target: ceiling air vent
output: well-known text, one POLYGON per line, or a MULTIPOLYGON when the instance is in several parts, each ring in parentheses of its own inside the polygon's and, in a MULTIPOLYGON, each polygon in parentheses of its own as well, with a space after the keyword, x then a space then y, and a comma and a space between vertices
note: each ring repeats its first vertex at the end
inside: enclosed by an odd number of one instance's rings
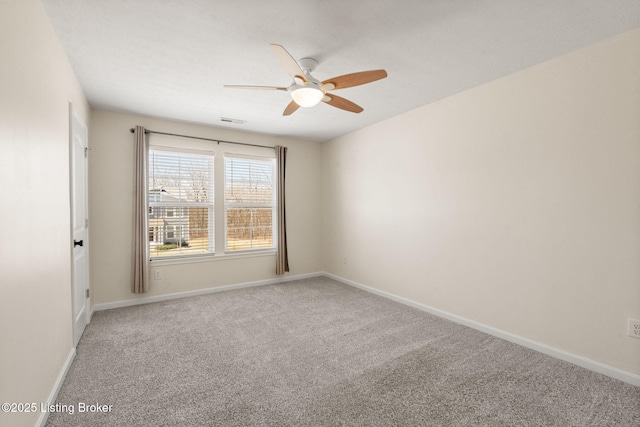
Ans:
POLYGON ((244 120, 221 117, 221 121, 227 123, 240 124, 244 124, 245 122, 244 120))

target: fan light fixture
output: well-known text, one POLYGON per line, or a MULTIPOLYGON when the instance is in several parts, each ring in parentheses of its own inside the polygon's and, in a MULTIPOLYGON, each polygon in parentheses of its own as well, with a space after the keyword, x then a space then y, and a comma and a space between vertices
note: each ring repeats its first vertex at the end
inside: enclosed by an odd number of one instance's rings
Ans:
POLYGON ((321 81, 311 75, 319 62, 312 58, 302 58, 297 62, 283 46, 276 44, 270 44, 272 50, 289 76, 293 79, 292 85, 286 87, 268 86, 224 85, 228 88, 287 91, 293 100, 289 102, 284 111, 282 116, 289 116, 301 107, 313 107, 322 101, 330 106, 354 113, 359 113, 363 111, 362 107, 348 100, 328 92, 335 90, 347 88, 373 82, 387 77, 386 71, 382 69, 358 72, 335 77, 321 81))
POLYGON ((293 99, 299 106, 304 107, 312 107, 318 104, 324 97, 324 93, 318 88, 313 86, 307 85, 295 85, 291 89, 291 95, 293 99))

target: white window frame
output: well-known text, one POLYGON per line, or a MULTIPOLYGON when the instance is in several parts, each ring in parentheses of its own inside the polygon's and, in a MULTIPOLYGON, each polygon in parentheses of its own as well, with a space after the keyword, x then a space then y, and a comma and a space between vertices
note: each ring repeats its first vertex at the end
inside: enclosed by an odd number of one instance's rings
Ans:
MULTIPOLYGON (((208 155, 214 157, 214 188, 213 215, 209 215, 209 242, 212 247, 210 252, 199 254, 185 254, 173 256, 160 256, 151 258, 152 264, 157 266, 219 261, 236 258, 252 258, 275 255, 277 248, 277 209, 274 204, 272 215, 273 229, 273 246, 269 248, 256 248, 248 250, 241 250, 226 251, 226 220, 224 203, 225 187, 225 156, 255 158, 260 159, 273 160, 274 164, 273 171, 275 175, 273 179, 275 190, 276 186, 277 172, 275 161, 275 153, 271 147, 258 147, 238 145, 232 146, 212 143, 207 141, 189 140, 171 136, 155 135, 150 142, 150 150, 183 152, 208 155)), ((155 239, 160 239, 161 229, 154 229, 154 235, 155 239)), ((151 210, 157 215, 161 209, 156 209, 151 210)), ((150 208, 156 204, 150 202, 150 208)), ((164 244, 157 241, 153 243, 164 244)), ((182 215, 186 215, 183 209, 182 215)), ((172 219, 176 219, 175 215, 172 219)))

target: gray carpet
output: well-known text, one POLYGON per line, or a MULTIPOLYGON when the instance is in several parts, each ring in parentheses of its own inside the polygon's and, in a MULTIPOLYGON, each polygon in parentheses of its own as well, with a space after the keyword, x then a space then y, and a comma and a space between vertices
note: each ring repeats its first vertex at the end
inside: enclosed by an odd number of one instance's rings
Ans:
POLYGON ((640 426, 640 389, 474 330, 322 277, 95 313, 77 349, 77 354, 56 401, 75 408, 74 413, 50 413, 47 426, 499 426, 640 426), (112 405, 109 413, 78 413, 79 403, 112 405))

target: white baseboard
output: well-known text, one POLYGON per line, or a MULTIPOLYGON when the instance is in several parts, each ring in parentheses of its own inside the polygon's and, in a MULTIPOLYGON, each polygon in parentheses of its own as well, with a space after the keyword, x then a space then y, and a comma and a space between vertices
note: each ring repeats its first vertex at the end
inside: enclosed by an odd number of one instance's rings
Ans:
MULTIPOLYGON (((58 394, 74 359, 76 354, 76 350, 74 346, 71 350, 64 363, 47 400, 47 404, 54 405, 58 394)), ((44 427, 46 423, 48 418, 49 412, 45 411, 40 413, 40 415, 36 423, 36 427, 44 427)))
POLYGON ((94 305, 91 312, 138 305, 226 291, 292 281, 321 276, 325 276, 349 285, 446 319, 531 349, 547 355, 613 378, 640 388, 640 375, 635 374, 559 349, 498 329, 434 308, 394 294, 376 289, 336 275, 324 272, 289 276, 215 287, 162 295, 138 298, 94 305))
POLYGON ((98 311, 158 302, 213 293, 252 287, 262 286, 266 285, 322 276, 325 274, 321 272, 287 276, 237 284, 228 285, 174 293, 161 295, 137 298, 106 303, 96 304, 92 307, 91 313, 98 311))
POLYGON ((546 355, 559 359, 635 386, 640 388, 640 375, 635 374, 559 349, 501 330, 428 306, 394 294, 376 289, 348 279, 329 273, 323 273, 325 276, 349 285, 437 316, 480 331, 488 334, 539 352, 546 355))

